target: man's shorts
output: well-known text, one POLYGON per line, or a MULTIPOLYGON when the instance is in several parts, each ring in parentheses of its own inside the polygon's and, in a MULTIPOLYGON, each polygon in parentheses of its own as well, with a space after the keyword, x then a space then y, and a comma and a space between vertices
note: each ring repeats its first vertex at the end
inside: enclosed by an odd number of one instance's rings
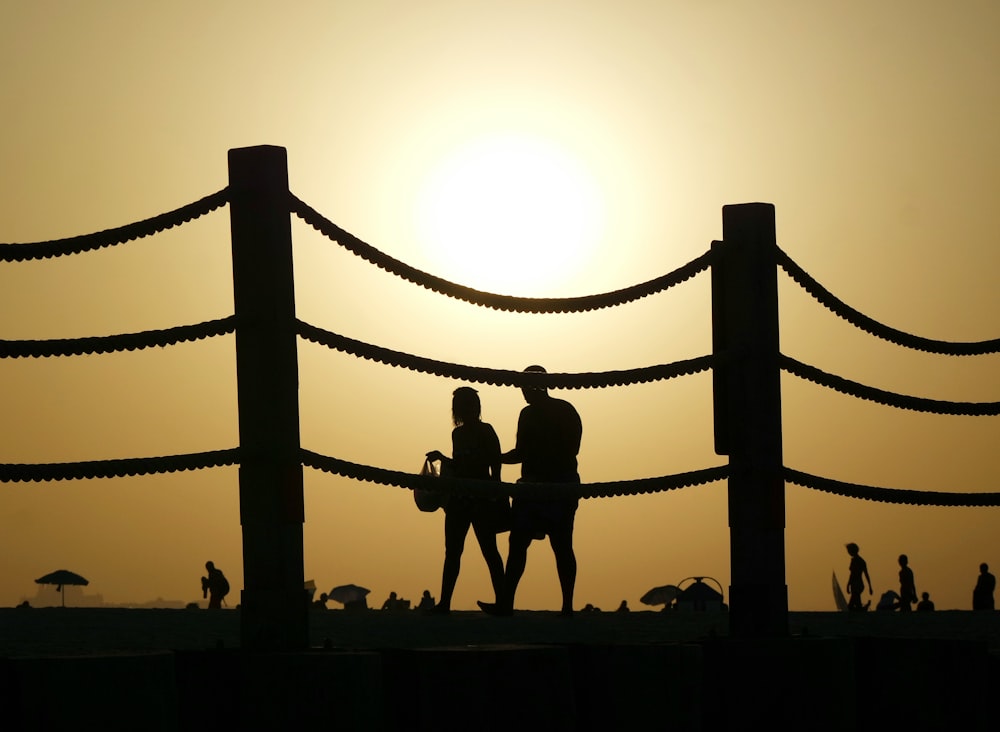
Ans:
POLYGON ((519 497, 512 499, 511 514, 511 533, 528 534, 533 539, 542 539, 547 535, 572 535, 576 510, 578 506, 578 499, 533 499, 519 497))

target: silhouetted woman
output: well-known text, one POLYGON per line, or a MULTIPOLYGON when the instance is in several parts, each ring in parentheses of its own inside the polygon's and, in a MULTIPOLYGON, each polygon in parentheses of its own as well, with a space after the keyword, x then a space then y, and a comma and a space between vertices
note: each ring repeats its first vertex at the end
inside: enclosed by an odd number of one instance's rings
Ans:
MULTIPOLYGON (((496 545, 496 507, 498 502, 494 499, 452 494, 445 508, 445 552, 440 599, 431 612, 443 614, 450 612, 450 604, 460 570, 461 557, 469 527, 472 527, 487 564, 495 594, 501 592, 504 573, 503 561, 496 545)), ((440 461, 451 477, 500 481, 501 455, 499 440, 493 427, 481 420, 481 406, 478 393, 470 387, 460 387, 453 392, 452 414, 455 427, 452 433, 452 458, 447 457, 436 449, 427 453, 427 458, 433 461, 440 461)))
POLYGON ((850 597, 847 610, 854 611, 865 611, 871 603, 862 606, 861 597, 864 590, 864 581, 867 580, 869 594, 873 594, 870 578, 865 560, 859 556, 859 546, 855 543, 848 543, 845 548, 851 557, 847 587, 847 591, 850 597))
POLYGON ((973 610, 994 610, 994 592, 996 584, 996 579, 989 571, 988 563, 982 563, 980 566, 980 574, 973 592, 973 610))

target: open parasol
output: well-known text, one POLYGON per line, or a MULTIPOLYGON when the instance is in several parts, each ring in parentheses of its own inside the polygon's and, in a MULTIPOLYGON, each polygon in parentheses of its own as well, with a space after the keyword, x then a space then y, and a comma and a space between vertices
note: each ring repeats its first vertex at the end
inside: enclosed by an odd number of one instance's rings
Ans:
POLYGON ((88 580, 76 573, 64 569, 60 569, 45 575, 34 581, 39 584, 47 584, 56 585, 56 590, 62 594, 62 606, 65 607, 65 585, 79 585, 84 586, 89 584, 88 580))
POLYGON ((661 586, 655 587, 648 591, 640 598, 640 602, 647 605, 662 605, 669 606, 679 594, 679 589, 676 585, 668 584, 661 586))

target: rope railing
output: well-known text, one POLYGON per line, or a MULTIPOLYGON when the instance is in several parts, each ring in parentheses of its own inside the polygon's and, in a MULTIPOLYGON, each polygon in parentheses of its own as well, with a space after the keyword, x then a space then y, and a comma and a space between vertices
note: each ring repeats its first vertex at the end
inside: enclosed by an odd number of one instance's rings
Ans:
POLYGON ((716 255, 710 250, 672 272, 642 283, 610 292, 584 296, 560 298, 535 298, 511 296, 485 292, 451 282, 413 267, 384 253, 333 223, 294 195, 290 194, 291 211, 313 228, 357 256, 396 276, 435 292, 479 306, 505 311, 531 313, 560 313, 585 312, 622 305, 666 290, 691 278, 708 269, 716 255))
POLYGON ((877 337, 903 347, 935 354, 959 356, 983 355, 1000 353, 1000 338, 976 342, 954 342, 930 339, 910 334, 883 324, 859 312, 835 296, 808 274, 783 251, 777 248, 777 262, 789 276, 816 300, 835 314, 856 327, 877 337))
POLYGON ((81 253, 124 243, 128 241, 152 235, 199 218, 225 205, 229 200, 229 191, 227 187, 194 202, 157 216, 123 226, 89 234, 61 239, 29 243, 12 243, 0 244, 0 261, 10 262, 49 258, 81 253))
POLYGON ((169 456, 36 464, 10 463, 0 464, 0 482, 40 482, 133 476, 184 471, 235 465, 240 461, 240 448, 220 450, 169 456))
POLYGON ((801 378, 854 397, 901 409, 945 415, 978 416, 1000 416, 1000 402, 959 402, 930 399, 900 394, 868 386, 821 370, 784 355, 780 355, 781 368, 786 371, 801 378))
POLYGON ((887 503, 912 505, 952 507, 1000 507, 1000 493, 995 492, 975 493, 960 493, 882 488, 846 482, 813 475, 785 467, 784 478, 787 482, 819 491, 850 498, 887 503))
POLYGON ((366 343, 337 334, 297 320, 298 334, 304 339, 357 357, 419 372, 473 382, 502 386, 561 388, 566 389, 599 388, 654 382, 697 373, 710 369, 716 357, 708 355, 669 364, 630 369, 590 373, 530 373, 449 363, 410 354, 366 343))
MULTIPOLYGON (((595 295, 560 298, 517 297, 475 290, 422 271, 384 253, 333 223, 289 192, 289 210, 320 233, 382 270, 432 291, 477 305, 504 311, 531 313, 575 313, 619 306, 671 288, 709 269, 718 255, 710 250, 668 274, 629 287, 595 295)), ((721 356, 710 355, 648 367, 590 373, 528 373, 443 362, 358 341, 296 320, 296 333, 305 340, 364 359, 438 376, 500 386, 576 389, 623 386, 664 380, 710 370, 721 356)), ((410 489, 421 488, 456 493, 475 490, 481 495, 594 498, 660 492, 728 479, 729 467, 721 466, 656 478, 583 484, 516 484, 426 477, 337 459, 302 449, 302 465, 362 481, 410 489)), ((0 482, 51 481, 165 473, 239 464, 241 451, 236 449, 158 457, 41 464, 0 464, 0 482)), ((118 352, 173 345, 235 332, 235 315, 191 325, 119 335, 43 340, 0 340, 0 358, 51 357, 118 352)), ((0 244, 0 261, 14 262, 63 256, 94 250, 149 236, 204 216, 230 202, 230 188, 224 188, 197 201, 146 220, 90 234, 43 242, 0 244)), ((1000 339, 975 342, 952 342, 922 338, 879 323, 836 298, 778 247, 777 264, 817 301, 851 324, 882 339, 907 348, 945 355, 982 355, 1000 352, 1000 339)), ((867 386, 780 355, 781 368, 791 374, 845 394, 897 408, 948 415, 993 416, 1000 414, 1000 402, 951 402, 904 395, 867 386)), ((847 497, 884 502, 942 506, 1000 506, 1000 494, 902 490, 860 485, 815 476, 785 467, 786 482, 847 497)))
POLYGON ((720 466, 672 475, 633 480, 577 484, 559 483, 503 483, 491 481, 424 476, 365 465, 323 455, 302 449, 302 465, 322 471, 361 481, 413 490, 417 489, 439 491, 449 494, 474 493, 480 497, 527 496, 541 499, 564 498, 593 498, 656 493, 720 481, 728 477, 728 466, 720 466))
POLYGON ((0 340, 0 358, 47 357, 70 356, 140 350, 153 347, 163 347, 233 333, 235 329, 235 316, 207 321, 197 324, 126 334, 65 339, 33 340, 0 340))

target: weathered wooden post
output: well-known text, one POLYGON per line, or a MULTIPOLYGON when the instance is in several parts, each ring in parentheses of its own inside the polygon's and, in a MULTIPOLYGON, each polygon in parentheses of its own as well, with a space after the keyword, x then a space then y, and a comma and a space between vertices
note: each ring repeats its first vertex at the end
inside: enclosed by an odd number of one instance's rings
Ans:
POLYGON ((775 217, 773 204, 751 203, 723 207, 723 242, 712 242, 718 257, 712 268, 713 316, 713 351, 722 358, 714 373, 716 453, 729 456, 729 512, 731 544, 730 631, 732 637, 776 637, 788 635, 788 610, 784 550, 785 517, 782 444, 775 217))
POLYGON ((235 310, 240 448, 240 512, 243 536, 244 588, 241 598, 241 645, 247 650, 294 650, 308 647, 308 607, 304 587, 303 540, 304 508, 298 406, 298 382, 292 252, 286 149, 271 145, 229 150, 230 202, 235 310))

